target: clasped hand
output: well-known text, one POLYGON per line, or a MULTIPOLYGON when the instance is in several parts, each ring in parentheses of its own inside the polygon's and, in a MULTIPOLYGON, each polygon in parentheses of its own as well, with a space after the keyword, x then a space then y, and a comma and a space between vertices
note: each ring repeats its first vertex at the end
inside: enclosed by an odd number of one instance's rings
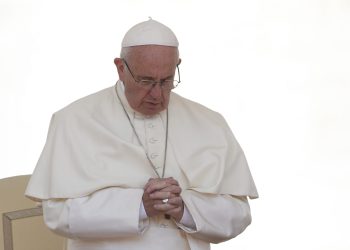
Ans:
POLYGON ((142 199, 145 210, 148 217, 156 216, 161 214, 165 214, 169 215, 177 221, 179 222, 183 215, 184 208, 184 204, 182 199, 180 195, 181 189, 177 181, 171 177, 167 178, 151 178, 144 187, 144 191, 142 199), (162 203, 164 199, 168 199, 166 203, 162 203))

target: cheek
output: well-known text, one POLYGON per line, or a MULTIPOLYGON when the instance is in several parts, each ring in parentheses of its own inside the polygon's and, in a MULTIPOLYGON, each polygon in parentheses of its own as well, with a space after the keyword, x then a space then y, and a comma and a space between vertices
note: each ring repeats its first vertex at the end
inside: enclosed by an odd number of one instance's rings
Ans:
POLYGON ((138 107, 141 105, 143 100, 147 94, 148 93, 143 91, 143 90, 132 88, 126 88, 125 90, 125 94, 127 98, 129 103, 133 108, 137 108, 138 107))
POLYGON ((163 101, 164 105, 166 105, 167 106, 169 102, 170 94, 171 93, 167 93, 163 95, 163 101))

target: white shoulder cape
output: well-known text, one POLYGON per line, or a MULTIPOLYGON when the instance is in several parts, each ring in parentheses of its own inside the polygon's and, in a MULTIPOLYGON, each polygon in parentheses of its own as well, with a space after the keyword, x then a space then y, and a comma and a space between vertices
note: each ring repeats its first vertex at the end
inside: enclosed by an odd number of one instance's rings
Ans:
MULTIPOLYGON (((111 87, 83 98, 69 105, 52 116, 46 143, 26 190, 26 196, 35 200, 41 200, 57 198, 75 198, 88 195, 98 190, 108 187, 143 188, 149 178, 155 178, 154 173, 148 162, 142 147, 131 143, 131 136, 133 132, 116 95, 115 87, 111 87)), ((226 194, 256 198, 258 194, 243 152, 225 121, 221 115, 172 92, 170 99, 169 108, 169 141, 177 162, 190 185, 184 188, 211 194, 226 194)))

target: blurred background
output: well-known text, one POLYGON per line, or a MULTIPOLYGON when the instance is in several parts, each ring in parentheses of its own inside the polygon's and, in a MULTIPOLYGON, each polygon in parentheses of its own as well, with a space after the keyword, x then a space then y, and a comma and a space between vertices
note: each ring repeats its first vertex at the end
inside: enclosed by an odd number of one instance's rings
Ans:
POLYGON ((171 1, 141 0, 118 1, 60 0, 0 0, 0 178, 32 173, 45 142, 51 114, 81 97, 113 85, 119 79, 112 60, 119 55, 121 41, 126 31, 134 24, 147 20, 149 16, 167 25, 177 34, 182 62, 180 67, 182 82, 175 91, 224 115, 245 152, 260 195, 259 199, 251 201, 253 223, 243 234, 232 240, 218 245, 213 245, 212 249, 329 250, 341 250, 350 249, 349 227, 350 221, 349 185, 350 171, 350 2, 346 0, 275 0, 225 1, 175 0, 171 1))

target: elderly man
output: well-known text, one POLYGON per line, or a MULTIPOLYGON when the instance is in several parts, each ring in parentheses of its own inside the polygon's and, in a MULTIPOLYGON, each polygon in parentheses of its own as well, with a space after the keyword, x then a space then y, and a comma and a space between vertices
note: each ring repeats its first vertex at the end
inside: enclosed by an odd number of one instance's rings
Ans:
POLYGON ((242 150, 221 115, 202 106, 179 96, 171 91, 180 82, 178 41, 173 32, 162 24, 151 19, 133 26, 126 34, 122 43, 121 57, 114 60, 120 78, 116 85, 76 101, 53 115, 46 144, 26 191, 26 195, 32 199, 42 201, 45 223, 53 231, 68 238, 67 245, 68 250, 170 249, 210 249, 210 243, 217 243, 231 239, 241 233, 252 222, 247 197, 258 198, 257 192, 242 150))

